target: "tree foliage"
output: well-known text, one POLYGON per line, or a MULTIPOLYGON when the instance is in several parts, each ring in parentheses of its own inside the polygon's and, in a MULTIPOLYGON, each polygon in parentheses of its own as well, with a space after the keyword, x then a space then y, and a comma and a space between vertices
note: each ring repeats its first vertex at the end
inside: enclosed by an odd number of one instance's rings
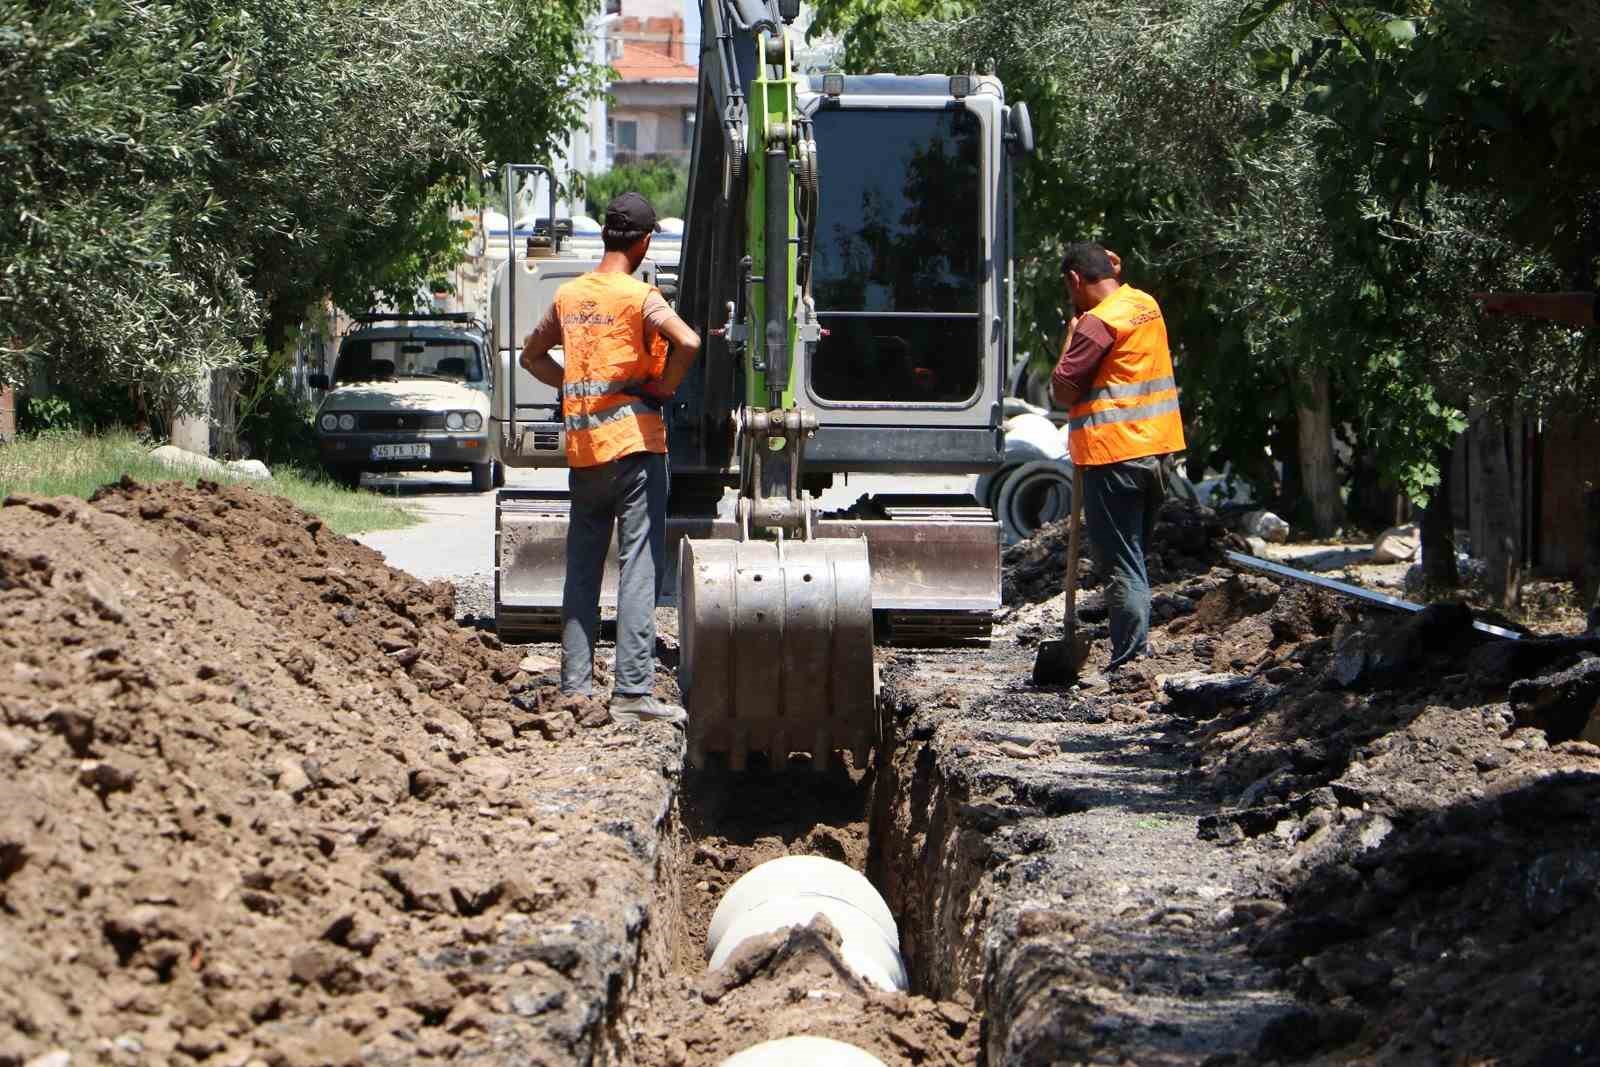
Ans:
MULTIPOLYGON (((1017 200, 1019 242, 1038 254, 1022 266, 1026 315, 1049 326, 1058 317, 1057 249, 1069 239, 1098 239, 1123 252, 1131 280, 1161 298, 1177 351, 1192 452, 1222 451, 1244 468, 1291 432, 1310 368, 1325 368, 1332 385, 1334 424, 1344 426, 1361 463, 1373 463, 1390 483, 1424 499, 1437 478, 1438 449, 1460 429, 1468 399, 1547 401, 1552 389, 1575 400, 1600 398, 1574 337, 1559 332, 1535 334, 1484 320, 1467 296, 1473 289, 1556 285, 1562 268, 1550 245, 1531 241, 1507 189, 1470 158, 1482 130, 1455 120, 1451 171, 1420 149, 1444 144, 1389 137, 1401 96, 1417 91, 1392 68, 1411 53, 1423 22, 1366 10, 1359 29, 1348 34, 1329 19, 1336 5, 1316 0, 1269 0, 1247 9, 1237 0, 1136 0, 1110 5, 1084 0, 823 0, 819 25, 845 28, 848 61, 858 69, 965 70, 994 64, 1011 97, 1029 101, 1041 149, 1022 174, 1017 200)), ((1569 72, 1540 93, 1546 105, 1588 76, 1569 72)), ((1556 154, 1554 133, 1548 158, 1576 168, 1595 142, 1556 154)), ((1536 0, 1548 8, 1570 7, 1566 0, 1536 0)), ((1404 107, 1425 113, 1428 99, 1404 107)), ((1584 63, 1569 49, 1574 73, 1584 63)))
POLYGON ((583 189, 588 215, 602 222, 605 207, 615 196, 631 191, 639 193, 651 202, 660 218, 684 217, 687 191, 687 172, 684 167, 665 158, 615 167, 606 173, 590 176, 584 182, 583 189))
POLYGON ((449 221, 450 206, 472 195, 487 160, 544 157, 599 79, 583 57, 583 4, 576 0, 267 0, 0 0, 0 354, 0 381, 18 382, 42 371, 61 379, 127 382, 162 401, 184 403, 203 369, 250 365, 258 352, 281 351, 309 304, 327 297, 357 309, 382 298, 404 303, 459 252, 463 236, 449 221))

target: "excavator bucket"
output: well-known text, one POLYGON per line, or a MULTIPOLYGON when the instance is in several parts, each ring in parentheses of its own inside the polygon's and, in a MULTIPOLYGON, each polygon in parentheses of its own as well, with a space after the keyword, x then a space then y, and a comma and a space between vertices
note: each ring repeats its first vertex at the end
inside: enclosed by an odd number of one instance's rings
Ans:
POLYGON ((708 754, 724 753, 730 770, 744 770, 750 751, 765 752, 776 765, 793 752, 810 752, 814 768, 823 768, 835 750, 849 750, 857 767, 864 766, 876 733, 876 699, 873 660, 871 572, 865 538, 829 538, 806 541, 682 540, 679 554, 680 681, 688 712, 688 753, 692 764, 705 767, 708 754))

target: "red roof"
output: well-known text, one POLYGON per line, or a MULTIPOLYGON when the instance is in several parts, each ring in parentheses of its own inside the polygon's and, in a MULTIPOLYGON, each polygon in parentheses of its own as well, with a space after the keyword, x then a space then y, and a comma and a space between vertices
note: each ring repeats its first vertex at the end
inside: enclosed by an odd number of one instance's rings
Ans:
POLYGON ((621 56, 611 62, 612 68, 616 71, 620 82, 695 82, 699 79, 697 68, 672 58, 664 52, 657 50, 646 45, 629 42, 625 46, 621 56))

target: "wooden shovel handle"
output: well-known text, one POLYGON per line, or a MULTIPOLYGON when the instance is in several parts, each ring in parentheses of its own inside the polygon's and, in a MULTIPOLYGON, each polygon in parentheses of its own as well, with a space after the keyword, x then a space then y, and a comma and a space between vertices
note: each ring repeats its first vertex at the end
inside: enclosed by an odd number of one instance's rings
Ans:
POLYGON ((1071 508, 1067 566, 1065 578, 1064 631, 1069 637, 1075 632, 1075 599, 1078 581, 1081 540, 1082 513, 1084 486, 1084 476, 1082 467, 1074 463, 1073 468, 1071 508))

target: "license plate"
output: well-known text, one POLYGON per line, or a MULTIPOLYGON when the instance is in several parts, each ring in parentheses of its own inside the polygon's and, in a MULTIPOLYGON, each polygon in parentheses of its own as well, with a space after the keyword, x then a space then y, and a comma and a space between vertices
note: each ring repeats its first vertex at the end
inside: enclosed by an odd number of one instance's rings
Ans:
POLYGON ((374 460, 401 459, 430 459, 430 445, 426 443, 406 443, 404 444, 384 444, 372 446, 370 457, 374 460))

